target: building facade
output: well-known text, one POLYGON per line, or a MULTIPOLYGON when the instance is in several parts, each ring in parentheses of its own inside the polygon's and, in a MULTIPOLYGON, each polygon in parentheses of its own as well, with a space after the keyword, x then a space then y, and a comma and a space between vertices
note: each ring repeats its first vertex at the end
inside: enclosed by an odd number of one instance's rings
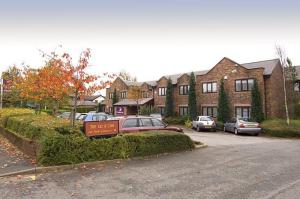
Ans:
MULTIPOLYGON (((240 64, 225 57, 213 67, 209 70, 201 71, 195 71, 197 104, 197 111, 199 115, 208 115, 213 117, 217 117, 218 99, 221 80, 223 79, 226 92, 229 98, 229 105, 231 112, 231 116, 250 117, 251 107, 251 90, 256 79, 261 96, 264 114, 268 118, 276 118, 284 117, 283 73, 280 61, 277 59, 243 64, 240 64)), ((107 97, 105 102, 106 106, 106 112, 115 113, 117 108, 124 109, 123 115, 136 114, 137 107, 135 98, 130 96, 131 89, 138 87, 141 93, 139 97, 138 106, 153 106, 162 114, 164 114, 168 78, 172 80, 173 90, 174 112, 180 116, 188 115, 188 99, 190 72, 173 75, 166 75, 155 81, 145 82, 126 82, 119 78, 112 83, 111 87, 106 89, 106 93, 107 97), (118 97, 118 102, 113 104, 112 100, 115 89, 118 97)))

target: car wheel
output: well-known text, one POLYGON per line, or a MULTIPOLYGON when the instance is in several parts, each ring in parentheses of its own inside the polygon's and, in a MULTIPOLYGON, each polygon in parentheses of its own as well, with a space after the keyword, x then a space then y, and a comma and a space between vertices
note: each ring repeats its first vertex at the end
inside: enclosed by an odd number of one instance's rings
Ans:
POLYGON ((234 134, 237 135, 238 135, 238 131, 236 127, 234 130, 234 134))
POLYGON ((201 127, 197 126, 197 131, 200 132, 200 128, 201 127))

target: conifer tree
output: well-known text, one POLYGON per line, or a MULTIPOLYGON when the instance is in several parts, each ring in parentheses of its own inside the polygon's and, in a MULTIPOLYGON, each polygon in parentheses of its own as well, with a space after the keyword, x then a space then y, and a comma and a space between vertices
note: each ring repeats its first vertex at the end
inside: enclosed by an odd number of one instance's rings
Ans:
POLYGON ((257 82, 258 81, 254 80, 254 84, 251 93, 251 101, 252 99, 251 106, 251 119, 254 121, 258 122, 262 122, 264 119, 264 114, 262 108, 261 98, 260 93, 257 82))
POLYGON ((228 101, 228 97, 225 90, 224 85, 224 81, 222 78, 221 82, 219 94, 218 105, 218 118, 217 116, 218 121, 225 122, 229 120, 230 116, 230 111, 228 101))
POLYGON ((165 116, 168 117, 172 116, 174 115, 173 106, 173 89, 172 80, 170 79, 168 79, 168 82, 166 92, 165 109, 165 116))
POLYGON ((192 72, 190 76, 189 86, 189 90, 188 103, 189 115, 190 119, 194 120, 197 116, 197 107, 196 94, 195 87, 196 83, 195 80, 195 76, 193 72, 192 72))

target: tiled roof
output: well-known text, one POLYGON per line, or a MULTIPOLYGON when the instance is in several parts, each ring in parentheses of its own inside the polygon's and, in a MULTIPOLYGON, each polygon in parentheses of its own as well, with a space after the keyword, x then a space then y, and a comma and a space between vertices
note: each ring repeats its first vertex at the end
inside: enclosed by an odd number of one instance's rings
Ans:
MULTIPOLYGON (((120 101, 114 104, 114 105, 121 106, 135 106, 137 105, 137 101, 133 99, 124 99, 120 101)), ((138 103, 139 105, 143 105, 152 100, 154 98, 141 98, 143 99, 138 99, 138 103)))
MULTIPOLYGON (((273 71, 276 66, 280 63, 279 60, 280 59, 274 59, 270 60, 267 60, 255 62, 240 64, 242 66, 248 69, 263 68, 264 68, 264 75, 268 75, 272 74, 273 71)), ((157 81, 138 82, 124 81, 124 83, 128 86, 140 86, 144 83, 146 83, 150 85, 151 86, 156 86, 157 82, 157 81)), ((170 78, 171 79, 173 84, 177 84, 177 80, 183 75, 186 74, 190 75, 191 72, 186 72, 188 73, 181 73, 170 75, 168 75, 162 76, 168 79, 170 78)), ((210 70, 203 70, 201 71, 196 71, 194 72, 195 76, 200 75, 205 75, 210 70)), ((298 75, 299 73, 300 75, 300 65, 298 69, 299 70, 298 75)), ((299 74, 299 78, 300 78, 300 76, 299 74)))
POLYGON ((268 60, 255 62, 242 64, 241 65, 248 69, 260 68, 264 68, 264 75, 271 75, 273 71, 273 70, 277 65, 278 64, 280 63, 279 59, 275 59, 271 60, 268 60))

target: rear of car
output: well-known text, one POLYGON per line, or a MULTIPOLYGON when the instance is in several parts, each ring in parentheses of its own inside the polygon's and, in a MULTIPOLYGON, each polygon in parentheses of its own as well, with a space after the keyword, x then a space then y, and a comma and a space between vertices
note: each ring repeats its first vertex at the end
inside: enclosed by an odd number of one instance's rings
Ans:
POLYGON ((250 120, 246 118, 232 118, 232 119, 224 124, 224 131, 232 132, 236 134, 245 134, 258 135, 261 131, 261 129, 259 124, 260 123, 248 121, 250 120))
POLYGON ((257 134, 261 133, 261 129, 259 123, 255 122, 250 122, 245 119, 238 119, 237 122, 236 129, 237 127, 237 132, 240 134, 244 134, 259 135, 257 134))
POLYGON ((216 126, 215 122, 213 118, 209 116, 198 116, 195 121, 192 122, 192 128, 197 130, 199 133, 199 131, 204 130, 216 131, 216 126))

